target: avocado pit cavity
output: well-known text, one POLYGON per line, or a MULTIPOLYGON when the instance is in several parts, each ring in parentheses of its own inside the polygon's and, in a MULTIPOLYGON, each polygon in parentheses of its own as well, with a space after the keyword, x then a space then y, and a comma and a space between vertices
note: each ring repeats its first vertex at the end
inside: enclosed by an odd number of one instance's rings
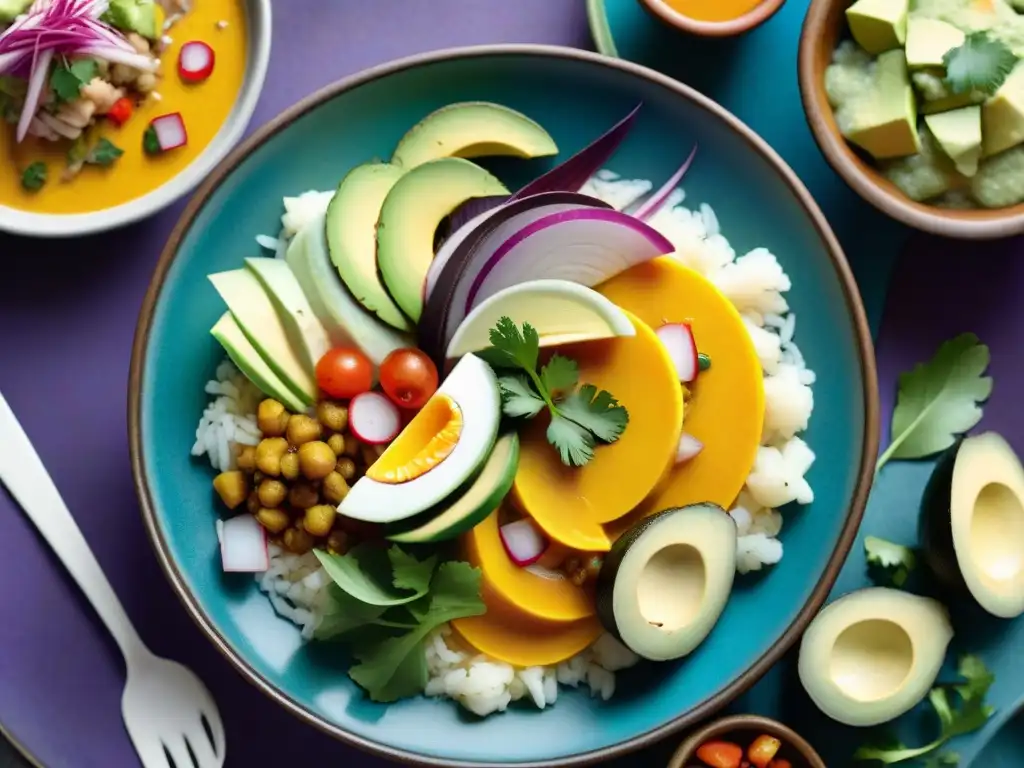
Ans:
POLYGON ((833 648, 829 673, 838 687, 849 697, 858 701, 868 702, 882 700, 895 694, 904 683, 913 666, 913 644, 905 629, 893 621, 882 619, 870 619, 853 624, 840 633, 833 648))

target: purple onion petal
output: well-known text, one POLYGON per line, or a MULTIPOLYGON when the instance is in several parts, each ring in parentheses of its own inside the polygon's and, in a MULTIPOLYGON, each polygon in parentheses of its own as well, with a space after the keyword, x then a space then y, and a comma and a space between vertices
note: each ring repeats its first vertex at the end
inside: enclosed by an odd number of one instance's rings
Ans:
POLYGON ((696 144, 680 168, 654 193, 640 206, 633 212, 634 216, 645 221, 657 213, 664 205, 673 192, 678 186, 690 167, 695 157, 697 150, 696 144))
POLYGON ((24 105, 17 126, 16 139, 17 143, 22 142, 26 136, 30 123, 36 112, 54 54, 53 50, 47 50, 42 52, 33 64, 33 70, 29 82, 24 105))

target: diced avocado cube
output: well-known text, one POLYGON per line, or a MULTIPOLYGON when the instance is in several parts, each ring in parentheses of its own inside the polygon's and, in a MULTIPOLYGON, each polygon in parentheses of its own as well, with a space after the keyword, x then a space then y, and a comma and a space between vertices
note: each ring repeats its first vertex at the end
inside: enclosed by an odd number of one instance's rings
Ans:
POLYGON ((983 104, 982 112, 983 156, 991 156, 1024 142, 1024 62, 1019 62, 994 95, 983 104))
POLYGON ((909 7, 909 0, 858 0, 846 10, 846 16, 852 36, 859 45, 871 54, 880 54, 902 46, 906 38, 909 7))
POLYGON ((133 32, 151 40, 157 39, 162 34, 163 15, 159 6, 152 0, 111 0, 108 10, 104 16, 105 20, 117 29, 127 33, 133 32))
POLYGON ((952 25, 938 19, 912 17, 907 21, 906 43, 905 48, 908 67, 914 69, 944 66, 944 57, 947 52, 963 44, 966 37, 963 31, 952 25))
POLYGON ((33 0, 0 0, 0 23, 5 23, 14 21, 17 17, 26 11, 31 4, 33 0))
POLYGON ((915 96, 909 80, 904 51, 898 49, 881 54, 876 61, 875 90, 871 99, 865 101, 864 107, 845 133, 847 139, 859 146, 877 159, 895 158, 918 153, 920 149, 920 139, 917 131, 915 96))
POLYGON ((954 163, 958 171, 965 176, 972 177, 977 171, 982 149, 982 139, 981 106, 973 105, 950 111, 925 116, 923 120, 941 148, 954 163))

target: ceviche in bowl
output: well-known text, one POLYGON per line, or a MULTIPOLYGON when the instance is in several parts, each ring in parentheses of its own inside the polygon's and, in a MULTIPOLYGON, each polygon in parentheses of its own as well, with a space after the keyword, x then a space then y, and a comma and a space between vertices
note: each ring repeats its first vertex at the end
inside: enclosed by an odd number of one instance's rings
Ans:
POLYGON ((234 664, 287 708, 339 737, 390 756, 448 764, 570 762, 630 749, 705 716, 747 687, 793 642, 824 599, 857 529, 875 451, 873 367, 862 310, 841 253, 812 201, 769 148, 719 107, 665 77, 579 52, 530 45, 458 50, 387 65, 311 97, 252 139, 237 163, 209 181, 171 239, 143 310, 133 360, 130 414, 133 463, 144 512, 158 555, 194 617, 234 664))
POLYGON ((169 203, 199 182, 239 139, 255 105, 269 56, 269 2, 265 0, 6 0, 0 4, 0 148, 9 170, 0 176, 0 230, 42 236, 76 235, 117 226, 150 214, 169 203))

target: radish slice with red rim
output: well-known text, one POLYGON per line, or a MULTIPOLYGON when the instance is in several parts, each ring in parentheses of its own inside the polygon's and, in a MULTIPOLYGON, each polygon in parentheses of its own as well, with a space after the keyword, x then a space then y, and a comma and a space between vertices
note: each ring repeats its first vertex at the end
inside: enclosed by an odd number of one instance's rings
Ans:
POLYGON ((692 382, 698 374, 699 366, 697 347, 689 323, 669 323, 658 328, 656 333, 671 358, 681 382, 686 383, 692 382))
POLYGON ((262 573, 270 568, 270 561, 266 531, 253 515, 245 513, 229 519, 217 521, 217 533, 220 544, 223 572, 262 573))
POLYGON ((179 76, 188 83, 195 83, 204 81, 212 74, 215 64, 215 52, 207 43, 200 41, 191 41, 182 45, 179 54, 178 66, 179 76))
POLYGON ((523 567, 529 566, 535 563, 540 559, 549 544, 531 520, 523 518, 506 524, 500 527, 499 531, 503 546, 510 559, 518 566, 523 567))
POLYGON ((185 146, 188 142, 187 132, 182 115, 176 112, 154 118, 145 132, 143 142, 145 151, 150 155, 159 154, 185 146))
POLYGON ((648 220, 656 214, 667 202, 671 195, 677 188, 692 164, 697 151, 696 144, 682 165, 667 181, 633 212, 634 216, 642 220, 648 220))
MULTIPOLYGON (((548 214, 522 228, 492 250, 473 279, 466 297, 464 311, 466 315, 479 303, 501 290, 526 281, 545 278, 557 278, 591 287, 607 280, 633 266, 673 252, 676 248, 663 234, 633 216, 611 209, 586 208, 548 214)), ((480 251, 487 251, 487 244, 480 243, 480 251)))
POLYGON ((397 406, 383 394, 373 391, 358 394, 349 402, 349 427, 357 439, 369 445, 383 445, 393 440, 401 430, 401 414, 397 406))
POLYGON ((684 432, 681 436, 677 449, 675 461, 676 464, 681 464, 686 462, 697 456, 703 450, 704 444, 696 438, 689 434, 684 432))

